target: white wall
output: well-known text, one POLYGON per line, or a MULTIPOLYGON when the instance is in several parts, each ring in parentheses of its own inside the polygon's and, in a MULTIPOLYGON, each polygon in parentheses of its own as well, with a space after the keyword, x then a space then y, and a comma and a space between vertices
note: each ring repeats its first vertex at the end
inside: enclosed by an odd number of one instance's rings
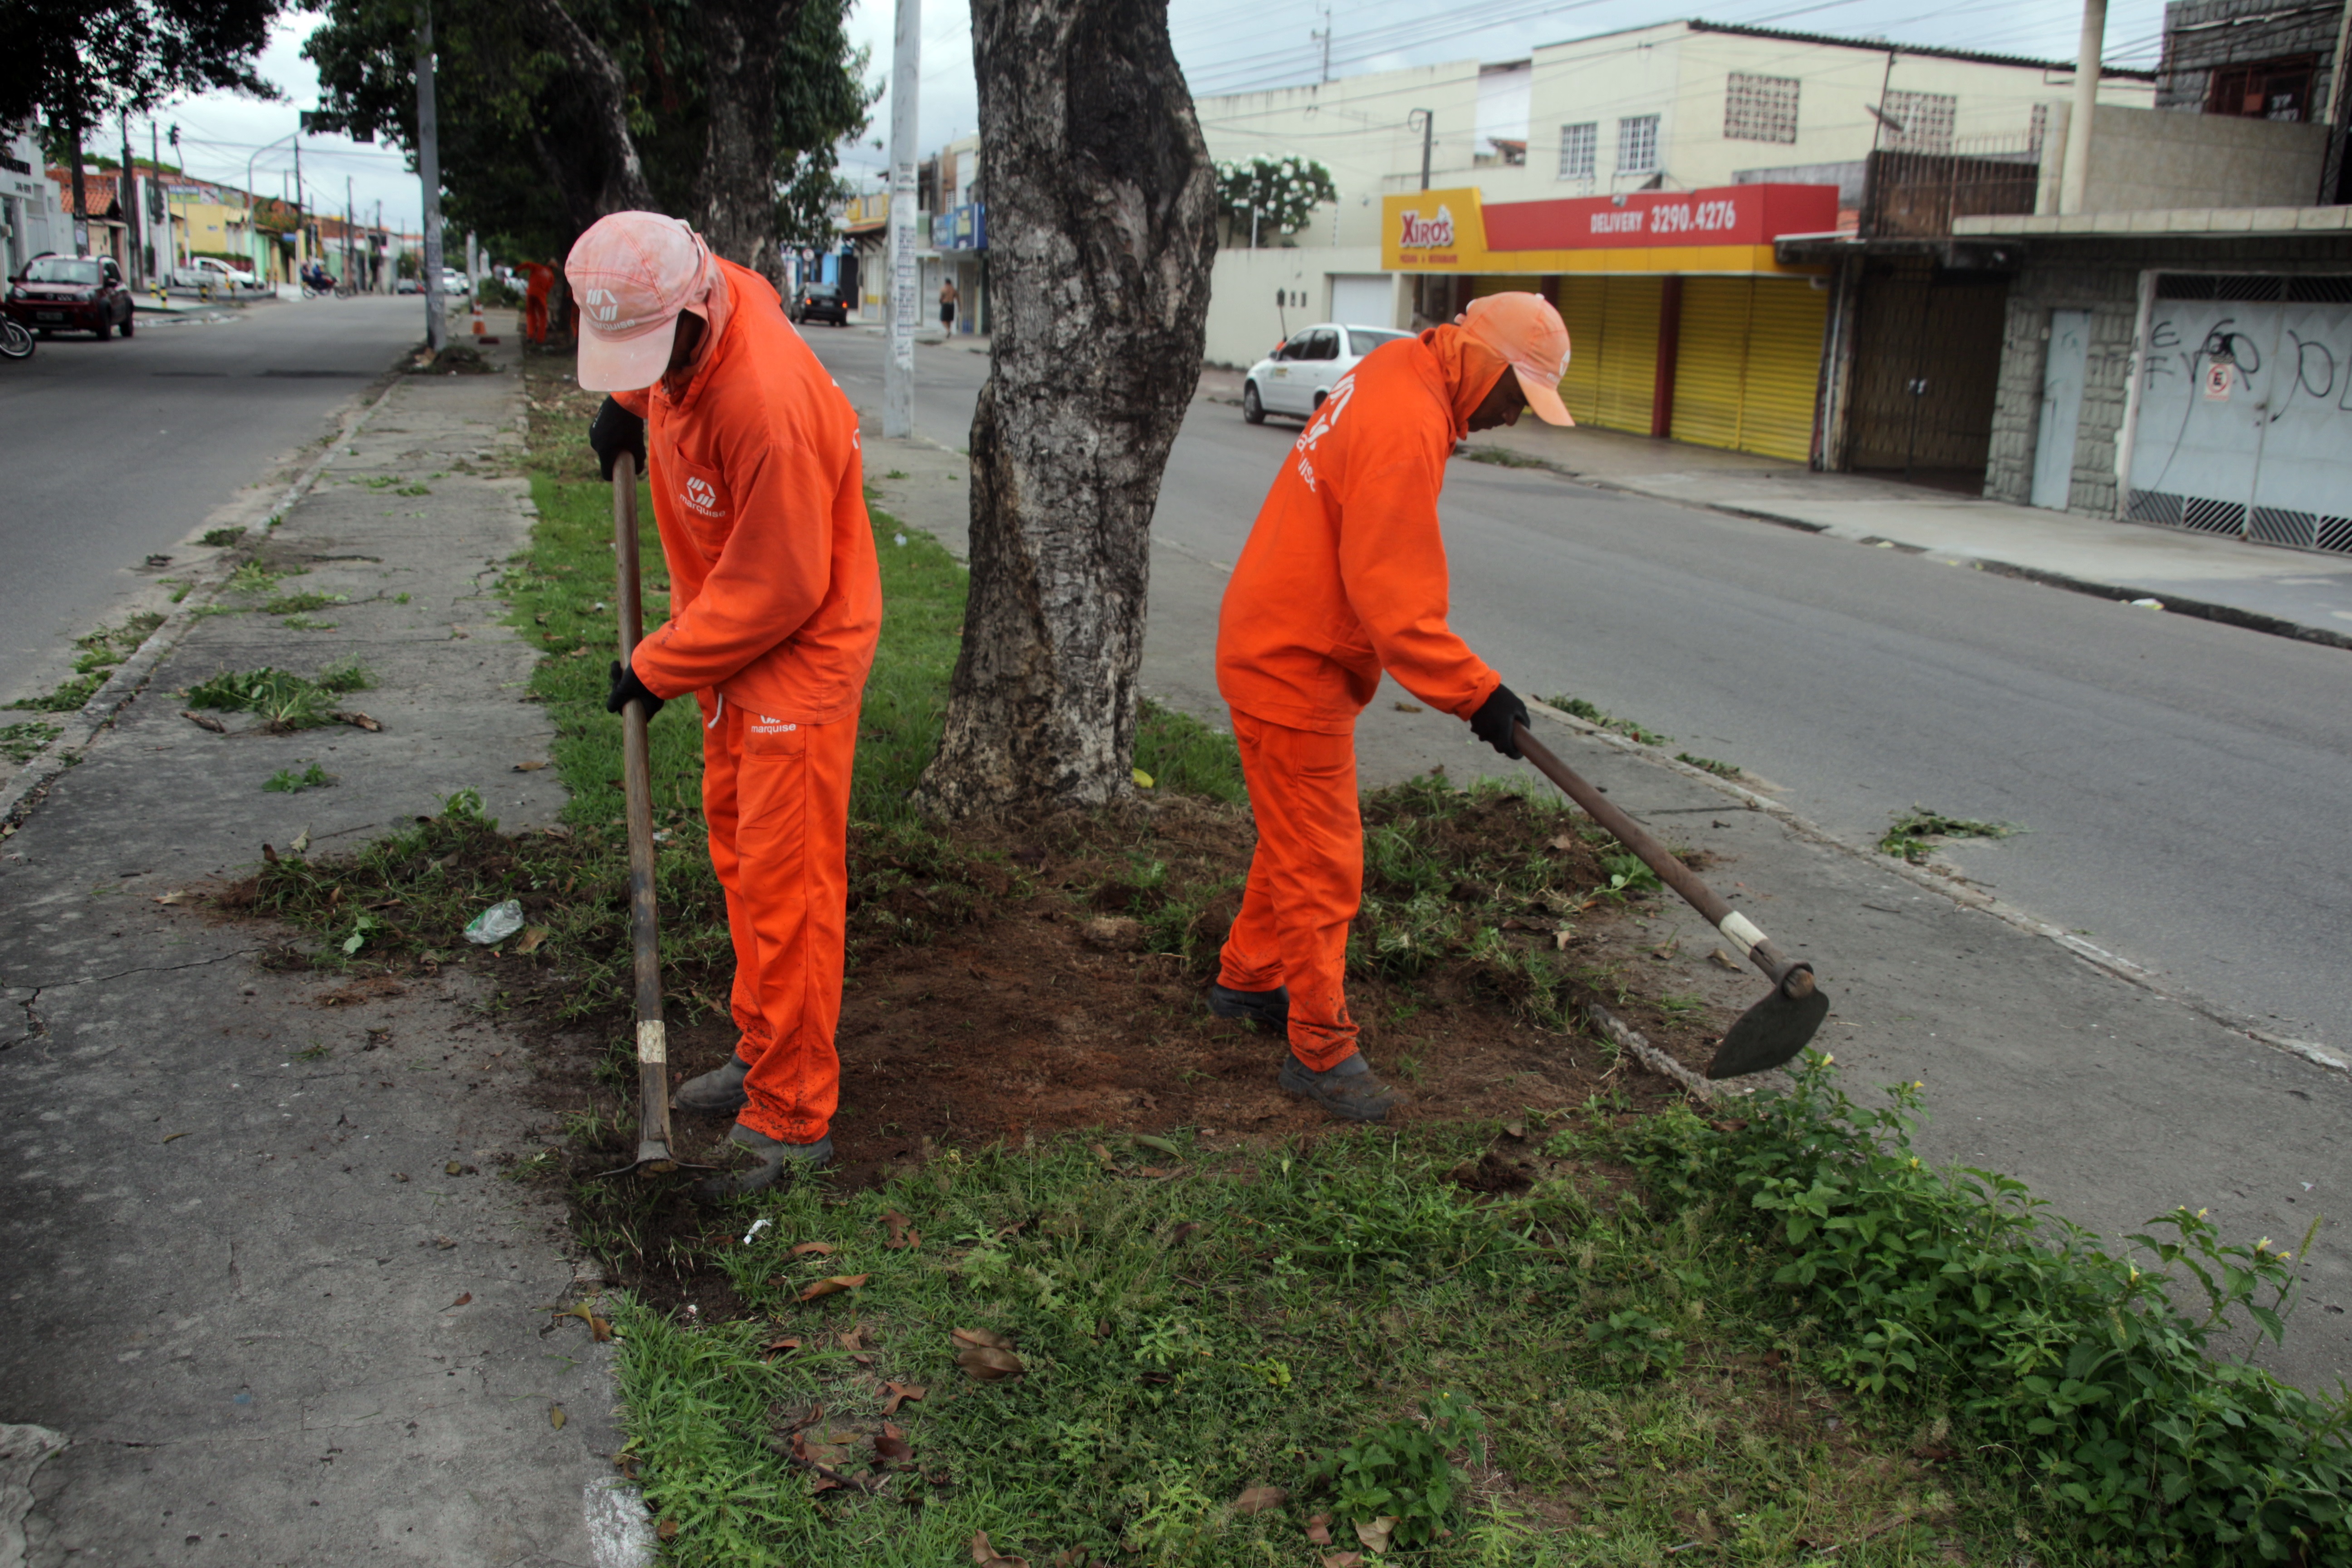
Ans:
POLYGON ((1290 329, 1329 319, 1331 305, 1330 277, 1334 274, 1360 275, 1380 273, 1382 262, 1377 246, 1220 250, 1214 263, 1204 357, 1209 363, 1245 368, 1266 355, 1290 329), (1278 308, 1277 292, 1305 297, 1305 304, 1278 308))
POLYGON ((2300 206, 2315 205, 2326 151, 2327 128, 2323 124, 2278 121, 2101 104, 2096 110, 2084 207, 2087 213, 2218 207, 2300 206))
POLYGON ((23 164, 27 172, 20 174, 13 167, 0 170, 0 197, 5 197, 16 231, 5 241, 0 259, 11 276, 34 256, 47 251, 71 252, 71 230, 58 187, 46 176, 46 162, 37 142, 29 135, 11 134, 0 138, 0 147, 13 164, 23 164))

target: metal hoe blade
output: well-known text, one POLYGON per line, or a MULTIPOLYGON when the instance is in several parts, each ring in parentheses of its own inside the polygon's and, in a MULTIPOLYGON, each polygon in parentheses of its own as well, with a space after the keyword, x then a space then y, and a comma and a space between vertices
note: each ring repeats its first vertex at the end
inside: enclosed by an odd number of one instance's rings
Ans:
POLYGON ((1801 997, 1790 997, 1784 987, 1778 986, 1742 1015, 1727 1033, 1705 1075, 1711 1079, 1722 1079, 1770 1070, 1790 1061, 1811 1041, 1830 1009, 1829 998, 1818 989, 1810 989, 1801 997))

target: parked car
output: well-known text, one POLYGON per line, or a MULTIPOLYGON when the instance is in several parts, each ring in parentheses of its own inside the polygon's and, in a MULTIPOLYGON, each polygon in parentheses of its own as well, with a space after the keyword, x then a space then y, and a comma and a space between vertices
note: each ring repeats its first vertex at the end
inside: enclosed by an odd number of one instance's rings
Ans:
POLYGON ((1250 368, 1243 390, 1243 415, 1247 423, 1261 423, 1268 413, 1311 416, 1333 385, 1377 346, 1411 335, 1395 330, 1339 323, 1321 323, 1299 329, 1276 346, 1274 353, 1250 368))
POLYGON ((464 297, 470 292, 470 281, 467 274, 457 269, 444 267, 442 276, 441 291, 446 296, 464 297))
POLYGON ((254 291, 264 287, 250 270, 239 268, 217 258, 197 257, 185 265, 173 269, 169 279, 171 286, 195 289, 208 284, 216 290, 254 291))
POLYGON ((811 282, 803 284, 797 295, 793 319, 804 325, 813 320, 828 321, 838 326, 847 326, 847 305, 838 284, 821 282, 811 282))
POLYGON ((123 339, 134 335, 134 305, 111 257, 70 257, 50 254, 34 258, 8 286, 4 310, 11 319, 45 335, 54 331, 86 330, 102 340, 116 330, 123 339))
POLYGON ((424 286, 422 280, 416 278, 404 277, 396 279, 394 286, 394 293, 401 295, 413 295, 424 293, 424 286))

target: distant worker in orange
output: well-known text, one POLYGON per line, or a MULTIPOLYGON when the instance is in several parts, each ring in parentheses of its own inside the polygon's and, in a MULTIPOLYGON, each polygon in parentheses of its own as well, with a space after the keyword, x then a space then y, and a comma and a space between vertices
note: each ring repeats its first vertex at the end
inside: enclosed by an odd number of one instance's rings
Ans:
POLYGON ((753 1166, 702 1184, 707 1196, 752 1192, 828 1162, 840 1078, 835 1042, 845 963, 847 813, 860 700, 879 633, 881 597, 855 410, 784 316, 776 292, 760 275, 716 258, 684 222, 647 212, 606 216, 572 247, 565 269, 580 313, 579 385, 610 392, 589 435, 607 479, 623 450, 646 464, 671 590, 670 618, 640 642, 629 668, 614 663, 608 708, 642 699, 648 714, 690 690, 701 712, 708 848, 725 895, 736 964, 730 1007, 740 1038, 730 1063, 678 1087, 677 1109, 737 1118, 730 1139, 757 1157, 753 1166))
POLYGON ((556 278, 556 269, 548 263, 535 261, 525 264, 524 269, 528 278, 525 298, 525 334, 530 342, 543 345, 546 342, 549 323, 549 300, 556 278))
POLYGON ((1363 847, 1352 731, 1385 670, 1426 704, 1468 721, 1477 737, 1514 759, 1526 706, 1448 626, 1448 572, 1437 509, 1446 460, 1465 433, 1512 424, 1529 406, 1552 425, 1573 424, 1556 390, 1570 358, 1570 337, 1557 310, 1538 294, 1507 293, 1480 298, 1456 321, 1381 346, 1335 384, 1285 461, 1237 562, 1222 604, 1216 660, 1219 689, 1229 705, 1259 837, 1241 906, 1208 999, 1213 1014, 1284 1028, 1288 1040, 1278 1082, 1341 1118, 1381 1121, 1393 1100, 1362 1057, 1343 993, 1347 934, 1360 902, 1363 847))

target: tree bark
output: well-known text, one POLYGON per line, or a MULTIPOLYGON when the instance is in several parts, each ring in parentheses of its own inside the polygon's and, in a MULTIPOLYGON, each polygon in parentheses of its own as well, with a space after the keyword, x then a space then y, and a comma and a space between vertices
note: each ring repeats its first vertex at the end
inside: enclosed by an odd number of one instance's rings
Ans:
POLYGON ((966 624, 940 749, 919 784, 919 805, 947 817, 1098 805, 1129 791, 1149 574, 1150 525, 1166 458, 1199 378, 1214 239, 1214 175, 1168 37, 1165 0, 972 0, 973 41, 992 227, 992 363, 970 435, 971 574, 966 624))
POLYGON ((799 22, 803 0, 704 0, 695 12, 712 79, 709 84, 708 153, 699 183, 698 227, 716 254, 763 274, 782 289, 782 271, 776 242, 778 195, 776 83, 779 54, 799 22))
POLYGON ((657 209, 629 122, 627 79, 611 54, 583 28, 560 0, 524 0, 526 9, 580 81, 607 160, 604 185, 597 201, 602 212, 657 209))

